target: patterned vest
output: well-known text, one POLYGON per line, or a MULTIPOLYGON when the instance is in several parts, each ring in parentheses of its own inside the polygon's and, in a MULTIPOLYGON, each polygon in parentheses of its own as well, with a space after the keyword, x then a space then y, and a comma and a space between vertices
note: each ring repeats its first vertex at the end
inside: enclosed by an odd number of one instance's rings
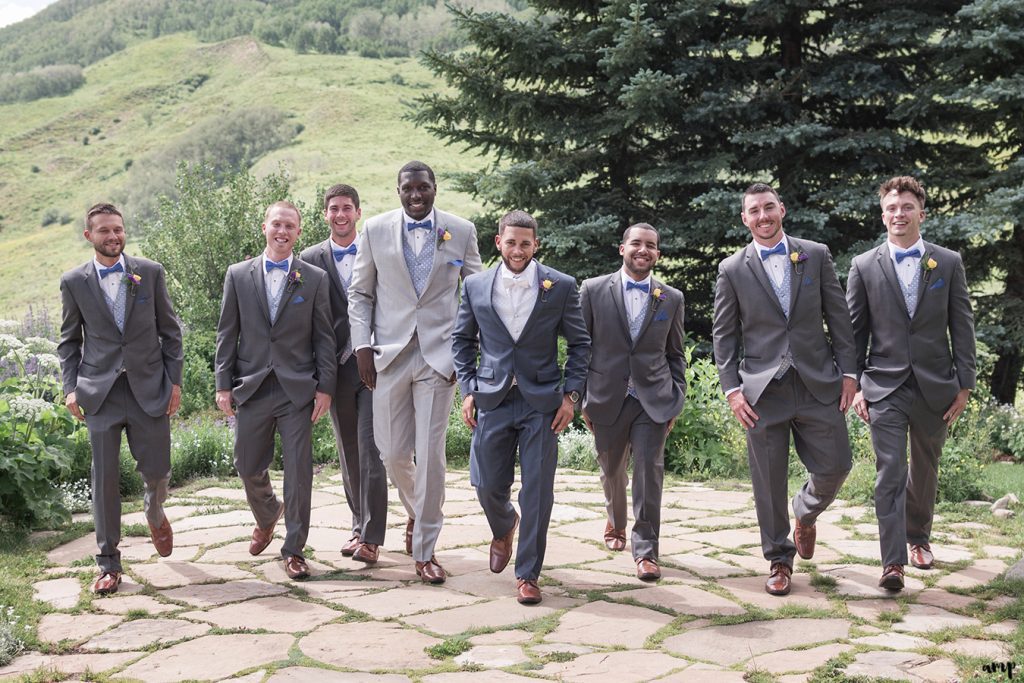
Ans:
MULTIPOLYGON (((641 307, 638 313, 635 317, 630 317, 627 311, 627 318, 629 322, 629 328, 631 339, 635 343, 639 334, 646 314, 649 303, 645 299, 645 305, 641 307)), ((637 398, 633 379, 630 375, 627 385, 627 395, 637 398)))
MULTIPOLYGON (((784 269, 784 277, 781 287, 776 286, 774 278, 768 278, 778 299, 788 321, 790 310, 790 290, 792 279, 792 268, 788 263, 784 269)), ((793 365, 793 361, 791 349, 787 348, 786 354, 776 372, 773 376, 774 379, 780 379, 788 370, 793 365)))
POLYGON ((913 317, 916 311, 916 307, 918 298, 918 290, 920 282, 922 269, 919 267, 915 269, 914 276, 909 286, 905 285, 903 279, 897 275, 897 281, 898 281, 904 297, 909 317, 913 317))
POLYGON ((403 251, 405 259, 417 297, 421 296, 432 268, 436 246, 435 242, 434 231, 430 231, 431 235, 426 242, 418 255, 414 253, 408 241, 403 234, 403 251))
POLYGON ((106 302, 111 311, 118 329, 122 334, 124 331, 126 307, 127 286, 122 278, 118 288, 116 298, 111 299, 107 293, 106 289, 102 290, 103 295, 106 302))

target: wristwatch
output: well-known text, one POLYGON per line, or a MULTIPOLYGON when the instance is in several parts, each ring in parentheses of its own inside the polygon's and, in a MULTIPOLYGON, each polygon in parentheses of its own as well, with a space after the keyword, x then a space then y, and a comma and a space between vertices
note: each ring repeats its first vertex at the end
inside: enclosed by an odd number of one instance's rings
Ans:
POLYGON ((581 397, 579 391, 574 390, 569 392, 568 396, 570 401, 575 405, 579 402, 581 397))

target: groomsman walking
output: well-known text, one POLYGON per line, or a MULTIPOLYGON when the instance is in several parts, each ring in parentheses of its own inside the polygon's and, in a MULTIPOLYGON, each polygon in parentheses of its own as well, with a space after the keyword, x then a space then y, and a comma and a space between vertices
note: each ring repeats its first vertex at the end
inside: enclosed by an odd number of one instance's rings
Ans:
POLYGON ((462 419, 473 431, 469 472, 494 537, 490 549, 490 570, 500 574, 510 561, 516 528, 521 521, 510 501, 517 449, 521 468, 520 510, 522 515, 515 567, 519 603, 538 604, 542 598, 538 583, 546 548, 546 537, 554 499, 553 487, 557 458, 557 436, 571 421, 585 382, 591 343, 580 310, 575 279, 532 260, 538 245, 536 219, 522 211, 511 211, 500 220, 495 241, 503 260, 498 266, 466 278, 452 341, 452 351, 463 397, 462 419), (564 381, 558 363, 558 335, 568 341, 564 381))
POLYGON ((627 519, 626 495, 628 459, 633 456, 632 502, 634 522, 631 534, 632 553, 640 580, 655 580, 662 576, 657 562, 666 438, 683 405, 686 390, 683 321, 684 302, 682 293, 651 276, 659 255, 659 232, 647 223, 638 223, 625 230, 619 249, 624 264, 619 271, 584 281, 580 294, 583 316, 593 344, 582 414, 594 437, 608 515, 603 538, 609 550, 624 550, 627 519))
POLYGON ((303 251, 300 258, 319 267, 327 273, 331 284, 330 296, 338 363, 336 388, 330 410, 343 478, 343 484, 352 519, 352 537, 341 549, 341 554, 369 564, 377 562, 386 531, 387 515, 387 475, 374 440, 373 424, 372 393, 361 381, 351 344, 347 292, 351 283, 353 268, 360 240, 355 228, 361 216, 359 195, 353 186, 338 184, 328 188, 324 198, 324 216, 331 231, 326 240, 303 251))
POLYGON ((815 520, 833 500, 851 468, 852 459, 844 413, 850 406, 856 389, 854 344, 849 312, 826 245, 785 235, 781 227, 786 208, 772 187, 757 182, 743 194, 741 218, 752 234, 753 242, 720 263, 716 289, 713 335, 714 352, 720 381, 734 415, 747 430, 748 457, 764 556, 771 564, 765 591, 773 595, 789 594, 794 554, 811 559, 816 539, 815 520), (809 472, 809 479, 791 501, 795 522, 793 542, 789 541, 789 514, 786 506, 790 434, 798 456, 809 472))
POLYGON ((337 361, 331 315, 328 277, 324 271, 295 257, 291 251, 301 231, 301 218, 296 206, 283 200, 268 206, 262 228, 267 245, 263 255, 230 266, 226 274, 216 345, 216 405, 227 416, 236 416, 234 461, 256 522, 248 552, 258 556, 271 542, 277 521, 284 515, 286 532, 281 552, 289 578, 302 579, 310 575, 303 553, 310 525, 312 482, 312 425, 329 411, 335 384, 337 361), (270 483, 269 468, 273 460, 275 429, 282 439, 284 474, 284 503, 279 501, 270 483))
POLYGON ((904 588, 904 567, 908 559, 915 568, 931 569, 934 559, 929 540, 937 488, 939 458, 949 429, 962 412, 976 381, 973 315, 961 255, 922 239, 920 229, 925 217, 925 190, 914 177, 902 176, 889 179, 879 189, 882 217, 888 236, 885 243, 853 259, 848 282, 847 299, 853 322, 860 387, 853 404, 856 414, 869 423, 876 460, 875 510, 878 519, 883 571, 878 585, 896 592, 904 588), (909 467, 906 459, 909 434, 909 467))
POLYGON ((100 574, 91 588, 96 594, 116 593, 123 573, 118 546, 121 536, 121 512, 119 456, 122 430, 127 434, 129 448, 144 483, 144 510, 155 549, 164 558, 173 552, 173 532, 163 509, 171 471, 169 418, 179 408, 183 366, 182 333, 167 291, 164 268, 157 262, 123 254, 126 238, 122 214, 112 204, 100 203, 88 209, 84 236, 94 247, 94 258, 61 276, 62 315, 61 338, 58 348, 66 406, 76 419, 86 421, 92 450, 92 499, 100 574))

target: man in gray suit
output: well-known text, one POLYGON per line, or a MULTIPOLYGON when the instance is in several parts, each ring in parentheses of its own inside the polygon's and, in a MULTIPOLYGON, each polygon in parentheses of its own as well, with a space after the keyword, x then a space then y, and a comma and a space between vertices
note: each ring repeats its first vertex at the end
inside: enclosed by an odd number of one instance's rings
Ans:
POLYGON ((554 500, 553 485, 557 459, 557 436, 571 421, 585 382, 591 343, 580 310, 575 279, 532 260, 538 246, 536 221, 524 211, 511 211, 500 220, 495 241, 501 253, 502 264, 466 279, 451 347, 463 397, 462 418, 473 431, 470 465, 471 479, 494 536, 490 550, 490 570, 498 574, 509 564, 516 527, 520 519, 510 501, 517 448, 521 465, 519 504, 522 516, 515 568, 519 603, 534 604, 542 600, 537 581, 543 565, 548 525, 554 500), (558 335, 568 341, 564 383, 558 363, 558 335))
POLYGON ((342 554, 369 565, 377 562, 386 531, 388 494, 386 472, 374 439, 373 426, 372 393, 361 381, 351 343, 347 296, 359 243, 356 225, 361 216, 358 191, 349 185, 337 184, 327 189, 324 199, 324 217, 330 229, 330 235, 326 240, 303 251, 299 258, 323 269, 331 282, 330 295, 338 363, 336 390, 331 404, 330 411, 342 471, 345 494, 352 517, 352 537, 341 549, 342 554))
POLYGON ((584 281, 580 295, 584 319, 592 340, 592 351, 583 406, 583 417, 594 436, 608 514, 604 535, 607 548, 618 551, 625 546, 627 469, 630 452, 634 461, 632 489, 634 524, 631 535, 632 552, 640 580, 657 580, 661 575, 658 563, 658 543, 664 470, 664 447, 668 434, 683 405, 686 390, 683 321, 684 302, 682 293, 651 276, 660 253, 658 232, 648 223, 638 223, 626 229, 618 250, 624 261, 621 270, 584 281))
POLYGON ((84 237, 94 246, 94 259, 61 275, 62 321, 59 351, 66 406, 76 419, 86 421, 92 449, 92 497, 100 574, 91 589, 98 594, 116 593, 123 571, 118 546, 121 535, 121 513, 119 456, 122 430, 127 433, 129 448, 144 482, 144 510, 154 545, 161 556, 171 555, 174 535, 163 509, 171 471, 169 418, 179 407, 183 365, 182 334, 167 291, 163 266, 155 262, 124 254, 125 233, 122 215, 112 204, 98 204, 88 209, 84 237))
POLYGON ((853 402, 855 413, 869 424, 877 462, 875 505, 884 571, 878 585, 894 592, 903 589, 908 540, 910 564, 921 569, 930 569, 934 559, 929 542, 937 486, 938 464, 948 429, 963 411, 976 381, 973 315, 960 254, 922 240, 919 228, 925 217, 925 191, 917 180, 908 176, 890 178, 879 189, 883 221, 889 237, 885 243, 853 259, 846 292, 855 335, 860 389, 853 402), (910 443, 909 472, 907 461, 908 432, 910 443))
POLYGON ((442 526, 446 462, 445 435, 455 389, 450 337, 458 305, 459 279, 482 269, 474 225, 468 221, 435 208, 436 183, 433 171, 422 162, 412 161, 399 170, 397 192, 403 207, 369 219, 365 224, 348 294, 351 331, 360 377, 373 392, 374 435, 388 473, 407 512, 406 549, 413 557, 417 573, 425 583, 442 584, 446 577, 433 552, 442 526))
POLYGON ((234 461, 256 522, 248 552, 258 556, 271 542, 277 521, 285 515, 286 536, 281 550, 287 576, 296 580, 310 575, 303 554, 310 524, 312 481, 312 425, 329 411, 335 384, 337 365, 327 272, 296 258, 291 251, 301 231, 301 218, 295 205, 282 200, 268 207, 262 227, 267 247, 262 255, 230 266, 225 277, 224 292, 217 333, 216 360, 216 405, 228 417, 236 415, 234 461), (269 469, 274 457, 274 429, 282 437, 284 473, 284 503, 279 502, 270 482, 269 469))
POLYGON ((814 552, 816 518, 832 502, 851 468, 852 458, 844 414, 851 404, 856 389, 853 332, 845 299, 827 247, 819 243, 794 238, 783 233, 784 205, 772 187, 758 182, 744 192, 741 216, 754 241, 720 263, 716 289, 713 335, 714 352, 720 381, 734 415, 747 430, 748 457, 764 556, 771 563, 766 592, 785 596, 790 590, 794 554, 808 560, 814 552), (789 516, 786 507, 789 444, 791 431, 798 456, 809 471, 809 479, 791 501, 795 518, 794 541, 789 541, 789 516))

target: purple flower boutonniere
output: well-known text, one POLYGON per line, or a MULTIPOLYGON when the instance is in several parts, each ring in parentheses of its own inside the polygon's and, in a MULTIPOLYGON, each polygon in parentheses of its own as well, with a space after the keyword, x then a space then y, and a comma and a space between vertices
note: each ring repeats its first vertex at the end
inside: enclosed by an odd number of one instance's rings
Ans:
POLYGON ((651 292, 652 299, 655 310, 661 302, 665 300, 666 296, 663 290, 659 287, 655 287, 651 292))
POLYGON ((289 272, 287 279, 287 290, 290 291, 296 287, 300 286, 304 283, 301 270, 297 269, 289 272))
POLYGON ((803 270, 803 265, 809 258, 808 254, 802 250, 798 249, 790 253, 789 257, 796 270, 797 274, 802 274, 803 270))
POLYGON ((445 229, 441 227, 437 228, 438 241, 437 245, 439 249, 444 246, 444 243, 452 239, 451 233, 445 229))
POLYGON ((127 285, 129 294, 135 296, 137 287, 141 284, 142 280, 141 276, 137 273, 131 270, 128 270, 123 277, 123 282, 127 285))

